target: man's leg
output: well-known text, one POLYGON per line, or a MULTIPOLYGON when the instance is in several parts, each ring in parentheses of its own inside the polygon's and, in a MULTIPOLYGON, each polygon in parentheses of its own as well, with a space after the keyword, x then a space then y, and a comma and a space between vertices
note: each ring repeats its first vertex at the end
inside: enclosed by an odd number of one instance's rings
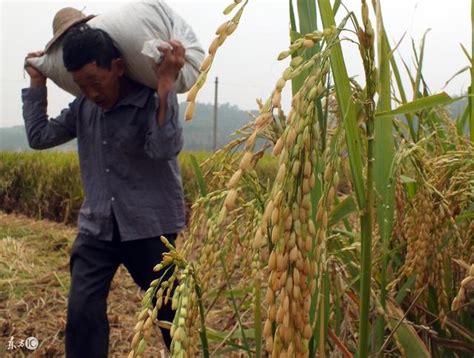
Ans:
MULTIPOLYGON (((157 264, 162 261, 162 253, 169 251, 162 242, 158 236, 154 238, 143 239, 127 242, 122 242, 122 248, 123 262, 134 280, 143 290, 147 290, 151 282, 155 279, 160 278, 164 271, 154 272, 153 267, 157 264)), ((158 319, 171 322, 173 321, 175 313, 171 308, 171 298, 165 306, 164 302, 158 313, 158 319)), ((165 345, 170 349, 171 341, 170 330, 160 327, 165 345)), ((173 245, 176 238, 176 234, 163 234, 173 245)), ((167 272, 164 281, 172 275, 173 268, 167 272)), ((156 304, 156 296, 152 300, 153 308, 156 304)))
POLYGON ((107 316, 107 298, 111 282, 120 263, 118 243, 102 241, 79 234, 74 242, 70 259, 71 286, 69 292, 66 329, 66 358, 107 358, 109 341, 109 324, 107 316))

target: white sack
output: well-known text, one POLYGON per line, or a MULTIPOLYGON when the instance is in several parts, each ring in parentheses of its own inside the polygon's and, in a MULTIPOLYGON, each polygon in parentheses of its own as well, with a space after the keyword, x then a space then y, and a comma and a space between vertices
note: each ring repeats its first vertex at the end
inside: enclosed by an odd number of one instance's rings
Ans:
MULTIPOLYGON (((126 76, 151 88, 156 88, 156 75, 153 66, 161 60, 161 53, 156 47, 164 43, 162 41, 179 40, 185 48, 185 63, 178 76, 176 83, 176 89, 178 93, 187 92, 195 82, 199 73, 199 68, 205 54, 190 26, 166 4, 160 0, 141 0, 120 6, 103 14, 98 15, 87 22, 90 27, 104 30, 111 36, 122 55, 126 65, 126 76)), ((80 95, 80 90, 64 67, 62 57, 62 37, 49 49, 48 53, 41 57, 27 59, 30 63, 64 90, 76 96, 80 95)))

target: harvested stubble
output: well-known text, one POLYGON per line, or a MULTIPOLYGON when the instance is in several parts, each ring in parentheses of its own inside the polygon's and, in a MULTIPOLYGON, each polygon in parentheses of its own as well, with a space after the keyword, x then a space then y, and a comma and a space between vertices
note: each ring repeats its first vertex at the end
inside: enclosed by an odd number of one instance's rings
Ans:
MULTIPOLYGON (((39 348, 33 353, 38 357, 64 357, 64 342, 68 288, 70 283, 68 259, 76 231, 70 227, 47 221, 38 221, 19 215, 0 213, 0 357, 17 357, 32 356, 32 352, 24 348, 17 348, 14 352, 6 350, 12 335, 16 344, 21 340, 33 335, 39 339, 39 348)), ((110 328, 110 340, 109 357, 114 358, 125 357, 129 350, 129 345, 133 335, 130 329, 134 323, 133 315, 143 295, 123 266, 120 266, 112 282, 109 298, 108 313, 110 328)), ((154 357, 159 357, 162 349, 160 334, 156 329, 149 341, 148 353, 154 357)))

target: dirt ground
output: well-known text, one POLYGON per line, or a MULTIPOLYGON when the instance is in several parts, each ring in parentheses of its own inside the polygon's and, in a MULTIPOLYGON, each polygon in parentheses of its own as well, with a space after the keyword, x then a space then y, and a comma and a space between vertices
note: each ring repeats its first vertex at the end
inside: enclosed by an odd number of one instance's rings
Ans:
MULTIPOLYGON (((64 357, 64 336, 68 290, 70 282, 69 271, 69 255, 76 233, 74 228, 47 221, 37 221, 18 215, 0 213, 0 357, 64 357), (38 341, 38 349, 28 350, 24 345, 28 337, 36 337, 38 341)), ((109 357, 127 357, 135 323, 135 316, 139 309, 144 292, 135 284, 125 268, 121 265, 113 280, 108 300, 108 313, 110 329, 109 357)), ((156 331, 144 357, 161 357, 163 348, 159 328, 155 327, 156 331)))

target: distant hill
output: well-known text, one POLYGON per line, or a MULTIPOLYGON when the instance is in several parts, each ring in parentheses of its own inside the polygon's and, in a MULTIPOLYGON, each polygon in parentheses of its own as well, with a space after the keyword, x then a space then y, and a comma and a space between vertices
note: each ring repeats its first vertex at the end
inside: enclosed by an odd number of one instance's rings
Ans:
MULTIPOLYGON (((180 103, 180 115, 184 130, 185 142, 184 150, 212 150, 213 140, 213 116, 214 106, 211 104, 205 104, 197 103, 196 106, 194 118, 191 122, 184 123, 184 114, 186 107, 186 103, 180 103)), ((251 119, 248 112, 239 109, 239 107, 226 103, 218 106, 217 142, 217 146, 220 147, 232 140, 231 134, 245 124, 251 119)), ((13 126, 15 127, 0 128, 0 150, 19 151, 31 150, 28 144, 25 131, 24 126, 13 126)), ((76 150, 76 141, 72 141, 55 148, 57 150, 76 150)))
MULTIPOLYGON (((213 136, 213 104, 207 104, 197 103, 195 111, 194 119, 190 122, 185 123, 183 118, 186 107, 186 103, 180 103, 180 119, 183 124, 184 129, 185 143, 184 150, 197 151, 203 150, 206 151, 212 150, 213 136)), ((248 112, 241 109, 237 106, 226 103, 219 106, 218 111, 217 138, 217 146, 221 147, 233 139, 230 135, 251 120, 250 116, 248 112)), ((0 150, 17 151, 22 151, 31 150, 28 145, 25 130, 23 126, 15 126, 7 128, 0 128, 0 150)), ((456 102, 450 106, 450 111, 454 119, 463 113, 468 101, 464 99, 456 102)), ((71 141, 54 149, 63 151, 76 150, 76 141, 71 141)))

